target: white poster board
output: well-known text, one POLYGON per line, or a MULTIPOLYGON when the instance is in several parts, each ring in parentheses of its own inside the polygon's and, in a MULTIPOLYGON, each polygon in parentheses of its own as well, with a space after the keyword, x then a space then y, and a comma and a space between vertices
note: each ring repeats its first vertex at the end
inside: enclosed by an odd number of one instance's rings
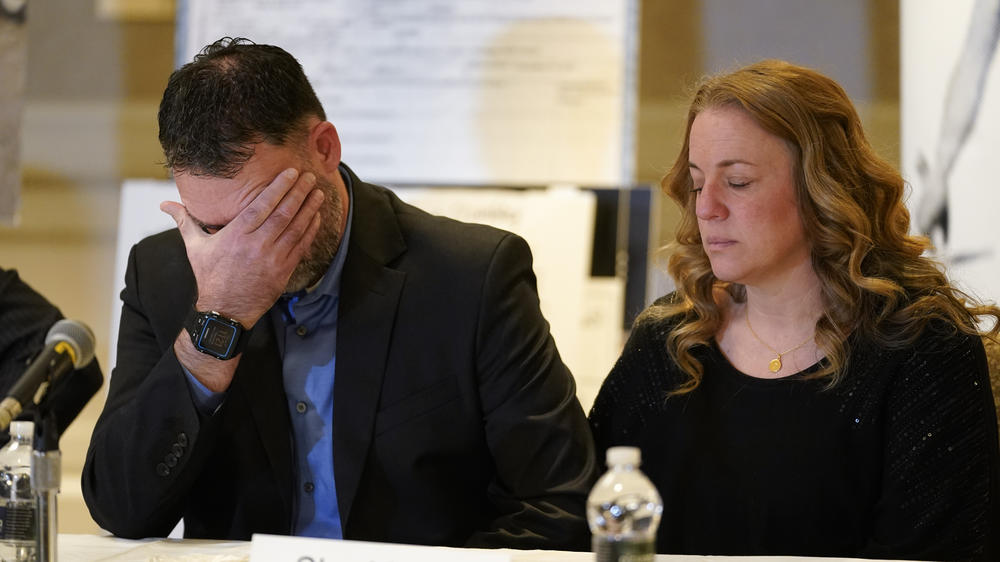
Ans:
POLYGON ((116 244, 114 284, 111 302, 109 345, 109 366, 105 369, 109 374, 114 367, 117 357, 117 345, 122 303, 120 295, 125 283, 125 272, 131 247, 147 236, 175 227, 174 219, 159 210, 159 204, 163 201, 180 201, 179 194, 173 181, 146 179, 129 179, 123 183, 120 196, 118 228, 116 244))
POLYGON ((284 48, 299 60, 342 139, 344 160, 370 181, 386 184, 517 186, 567 184, 620 187, 632 183, 637 7, 636 0, 514 0, 409 0, 405 2, 377 2, 369 0, 300 0, 292 3, 267 0, 184 0, 178 4, 178 63, 189 62, 200 49, 222 37, 243 37, 284 48))
POLYGON ((937 248, 936 255, 946 263, 950 277, 961 287, 982 299, 996 301, 1000 296, 1000 239, 996 226, 996 218, 1000 213, 1000 187, 992 171, 1000 144, 1000 66, 996 59, 1000 34, 1000 0, 953 0, 945 3, 932 0, 907 0, 900 3, 901 45, 902 164, 904 176, 912 190, 908 203, 913 219, 913 231, 930 235, 937 248))

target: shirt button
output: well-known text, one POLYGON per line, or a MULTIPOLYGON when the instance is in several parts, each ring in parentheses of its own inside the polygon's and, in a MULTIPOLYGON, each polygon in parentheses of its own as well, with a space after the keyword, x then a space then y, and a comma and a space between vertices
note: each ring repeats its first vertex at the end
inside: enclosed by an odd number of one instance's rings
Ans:
POLYGON ((304 402, 300 401, 296 403, 295 407, 297 412, 301 414, 304 414, 307 410, 307 404, 304 402))
POLYGON ((311 494, 314 490, 314 484, 311 482, 306 482, 303 487, 304 491, 307 493, 311 494))
POLYGON ((307 327, 304 325, 299 325, 296 329, 296 334, 301 337, 303 337, 307 335, 308 331, 307 327))

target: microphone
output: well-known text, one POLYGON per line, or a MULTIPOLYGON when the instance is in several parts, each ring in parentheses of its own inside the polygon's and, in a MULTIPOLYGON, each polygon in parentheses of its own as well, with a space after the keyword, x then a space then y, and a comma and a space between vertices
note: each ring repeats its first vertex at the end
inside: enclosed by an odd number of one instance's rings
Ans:
POLYGON ((46 334, 45 346, 10 390, 6 398, 0 401, 0 431, 6 430, 12 420, 18 416, 25 407, 40 402, 45 395, 50 384, 72 370, 86 367, 94 358, 95 339, 92 331, 85 325, 76 321, 64 319, 55 323, 46 334))

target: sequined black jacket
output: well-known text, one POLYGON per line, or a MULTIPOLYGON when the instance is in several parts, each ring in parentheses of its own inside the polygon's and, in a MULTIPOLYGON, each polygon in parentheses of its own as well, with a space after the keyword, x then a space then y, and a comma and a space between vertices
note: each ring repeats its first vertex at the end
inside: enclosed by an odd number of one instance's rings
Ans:
POLYGON ((658 553, 745 555, 795 555, 940 560, 967 559, 1000 560, 996 544, 1000 528, 1000 465, 996 418, 982 343, 978 338, 930 327, 911 348, 889 351, 864 342, 853 341, 845 380, 832 390, 824 390, 824 381, 804 379, 808 370, 777 380, 757 379, 735 370, 714 345, 695 350, 706 371, 700 386, 690 394, 667 399, 667 393, 685 378, 664 348, 669 321, 643 323, 634 329, 623 353, 603 385, 589 416, 600 460, 611 445, 640 446, 645 470, 663 497, 664 511, 657 538, 658 553))

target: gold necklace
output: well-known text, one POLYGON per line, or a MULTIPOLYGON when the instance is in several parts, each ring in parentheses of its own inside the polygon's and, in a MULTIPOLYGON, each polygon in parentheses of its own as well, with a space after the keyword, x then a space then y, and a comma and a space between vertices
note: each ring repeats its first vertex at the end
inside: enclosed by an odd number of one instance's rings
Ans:
POLYGON ((779 372, 782 366, 781 358, 785 355, 794 351, 802 347, 814 339, 814 334, 809 336, 806 340, 795 346, 783 352, 779 352, 762 340, 758 334, 753 329, 749 319, 749 307, 747 304, 745 317, 747 326, 755 339, 777 356, 769 362, 768 367, 773 374, 779 372))

